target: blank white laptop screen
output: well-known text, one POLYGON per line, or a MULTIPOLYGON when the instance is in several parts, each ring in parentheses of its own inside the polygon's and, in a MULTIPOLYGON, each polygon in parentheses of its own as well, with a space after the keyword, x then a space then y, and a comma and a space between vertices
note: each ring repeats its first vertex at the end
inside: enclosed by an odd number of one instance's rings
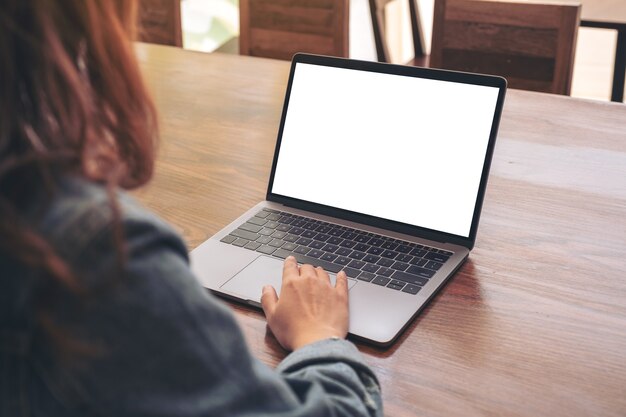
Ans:
POLYGON ((272 193, 461 236, 469 236, 479 185, 499 92, 498 88, 298 63, 295 71, 274 178, 272 193))

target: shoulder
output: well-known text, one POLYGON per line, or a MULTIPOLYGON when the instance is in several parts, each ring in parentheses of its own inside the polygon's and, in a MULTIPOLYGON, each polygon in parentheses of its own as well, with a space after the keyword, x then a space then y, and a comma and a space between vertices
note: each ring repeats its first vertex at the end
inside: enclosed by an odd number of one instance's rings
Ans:
POLYGON ((112 250, 116 244, 114 235, 119 231, 125 248, 131 245, 142 246, 155 241, 165 242, 186 259, 187 253, 184 242, 168 224, 146 209, 127 193, 115 189, 111 194, 104 185, 77 178, 63 178, 43 214, 37 221, 39 232, 54 248, 61 257, 73 264, 77 261, 83 261, 98 255, 98 251, 112 250))

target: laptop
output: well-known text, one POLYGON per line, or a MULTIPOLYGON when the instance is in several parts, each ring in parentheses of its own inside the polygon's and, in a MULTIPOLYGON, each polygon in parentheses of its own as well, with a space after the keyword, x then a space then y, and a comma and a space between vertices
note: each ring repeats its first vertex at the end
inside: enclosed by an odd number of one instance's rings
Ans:
POLYGON ((280 295, 283 259, 292 254, 300 262, 322 267, 330 274, 333 284, 337 272, 344 270, 349 278, 350 336, 381 346, 389 346, 467 258, 475 242, 481 209, 506 89, 506 80, 499 77, 302 54, 296 54, 292 62, 266 198, 191 252, 191 265, 202 284, 216 294, 260 308, 262 286, 272 284, 280 295))

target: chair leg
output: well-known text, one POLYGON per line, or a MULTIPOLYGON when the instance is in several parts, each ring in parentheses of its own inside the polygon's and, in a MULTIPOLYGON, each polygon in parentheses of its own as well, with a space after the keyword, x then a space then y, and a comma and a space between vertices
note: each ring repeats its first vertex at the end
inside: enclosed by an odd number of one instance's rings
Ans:
POLYGON ((370 11, 375 44, 378 62, 389 62, 389 55, 383 33, 384 27, 384 7, 379 8, 377 4, 377 0, 369 0, 370 11))

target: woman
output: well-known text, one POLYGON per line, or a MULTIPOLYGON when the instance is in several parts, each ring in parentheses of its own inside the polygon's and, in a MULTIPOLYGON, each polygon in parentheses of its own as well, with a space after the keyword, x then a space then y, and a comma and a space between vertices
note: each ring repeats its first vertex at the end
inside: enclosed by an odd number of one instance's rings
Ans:
POLYGON ((142 81, 129 39, 133 31, 135 3, 127 0, 3 0, 0 4, 0 386, 0 416, 40 415, 185 416, 279 416, 382 415, 379 384, 352 344, 344 340, 348 323, 346 276, 339 274, 335 288, 324 271, 286 259, 280 300, 272 287, 264 289, 262 302, 271 331, 285 348, 294 351, 273 371, 251 357, 231 312, 201 288, 190 272, 184 243, 171 229, 119 190, 143 186, 152 176, 154 143, 157 133, 155 110, 142 81))

